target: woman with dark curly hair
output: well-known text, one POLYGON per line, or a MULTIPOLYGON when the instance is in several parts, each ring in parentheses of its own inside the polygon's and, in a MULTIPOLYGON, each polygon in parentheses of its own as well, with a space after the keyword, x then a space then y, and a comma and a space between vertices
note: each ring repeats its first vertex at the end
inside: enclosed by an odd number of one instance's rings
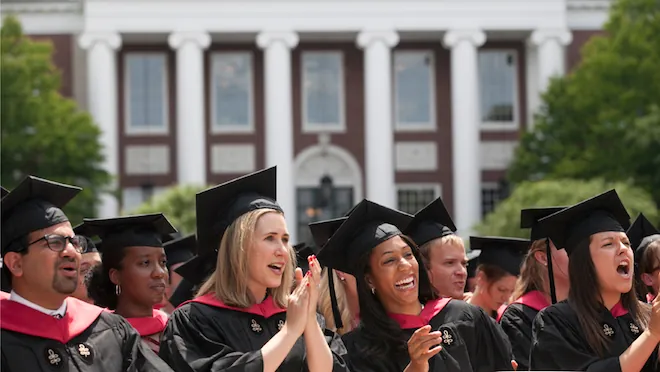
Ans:
POLYGON ((348 218, 329 240, 319 254, 319 259, 334 269, 349 273, 356 278, 360 310, 360 326, 342 337, 348 352, 346 360, 350 369, 354 371, 408 372, 419 371, 499 371, 512 369, 512 355, 509 343, 502 331, 481 309, 461 301, 436 296, 415 243, 400 232, 412 221, 410 215, 364 200, 353 210, 348 218))
POLYGON ((102 238, 102 263, 95 268, 90 279, 89 293, 96 305, 107 308, 124 317, 140 334, 143 340, 153 351, 158 352, 160 343, 160 336, 167 322, 167 316, 164 312, 154 309, 154 305, 162 302, 168 284, 168 273, 166 265, 166 256, 163 246, 163 239, 176 231, 162 213, 106 219, 85 219, 88 229, 102 238))

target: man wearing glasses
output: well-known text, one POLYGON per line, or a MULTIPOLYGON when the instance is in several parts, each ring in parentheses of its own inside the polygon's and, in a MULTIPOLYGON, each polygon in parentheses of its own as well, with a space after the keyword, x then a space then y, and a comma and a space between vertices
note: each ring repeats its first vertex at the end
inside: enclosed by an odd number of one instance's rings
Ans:
POLYGON ((1 245, 3 260, 3 281, 11 287, 9 298, 0 299, 1 357, 1 367, 3 371, 49 371, 54 370, 77 371, 170 371, 166 364, 141 344, 139 336, 124 319, 100 308, 69 297, 76 289, 78 284, 81 256, 87 244, 84 237, 75 235, 66 215, 61 210, 81 189, 77 187, 61 184, 30 176, 1 200, 1 245))

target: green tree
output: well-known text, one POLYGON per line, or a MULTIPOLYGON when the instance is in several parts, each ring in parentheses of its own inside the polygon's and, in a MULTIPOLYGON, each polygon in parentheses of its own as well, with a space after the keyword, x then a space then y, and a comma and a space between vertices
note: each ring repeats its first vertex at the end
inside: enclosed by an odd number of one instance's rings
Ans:
POLYGON ((646 191, 623 182, 606 182, 599 179, 587 181, 575 180, 552 180, 533 182, 525 182, 517 186, 509 197, 498 205, 495 210, 484 219, 475 229, 479 234, 486 235, 520 237, 525 238, 529 236, 529 230, 520 228, 520 210, 526 208, 571 205, 611 189, 616 189, 633 220, 641 211, 653 222, 658 222, 660 218, 658 210, 651 196, 646 191))
POLYGON ((1 161, 1 184, 10 190, 28 174, 83 187, 84 191, 65 209, 74 224, 84 217, 94 216, 99 195, 109 180, 109 175, 101 168, 103 158, 99 141, 100 131, 88 114, 80 111, 73 100, 59 95, 60 81, 59 73, 52 63, 52 46, 48 43, 34 41, 24 35, 20 24, 14 17, 6 17, 0 32, 1 37, 0 86, 1 99, 0 103, 1 137, 0 155, 1 161))
POLYGON ((593 37, 582 50, 583 60, 573 73, 553 81, 544 96, 544 105, 537 116, 534 130, 523 136, 509 173, 509 180, 514 183, 551 178, 576 178, 580 179, 601 178, 612 180, 630 181, 651 193, 656 203, 660 204, 660 128, 660 67, 660 3, 656 0, 617 0, 612 6, 609 20, 605 26, 606 36, 593 37))
POLYGON ((205 189, 206 187, 186 185, 174 187, 154 197, 141 205, 136 209, 129 213, 132 214, 163 213, 174 226, 183 234, 187 234, 194 233, 196 229, 196 221, 195 198, 196 194, 205 189))

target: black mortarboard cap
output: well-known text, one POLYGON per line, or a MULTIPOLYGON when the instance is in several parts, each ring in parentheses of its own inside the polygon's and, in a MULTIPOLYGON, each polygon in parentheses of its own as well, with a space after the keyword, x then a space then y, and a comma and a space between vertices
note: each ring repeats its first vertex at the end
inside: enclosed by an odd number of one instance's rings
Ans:
POLYGON ((216 260, 201 256, 196 256, 185 262, 185 263, 174 270, 178 274, 193 285, 198 285, 205 281, 212 273, 216 266, 216 260))
POLYGON ((315 244, 318 249, 321 249, 327 242, 330 238, 337 230, 349 217, 340 217, 338 218, 321 221, 311 223, 308 225, 312 235, 315 244))
POLYGON ((414 216, 388 208, 368 200, 364 200, 357 205, 348 218, 329 239, 318 255, 319 260, 327 266, 357 276, 363 273, 358 273, 354 263, 360 258, 368 253, 379 244, 397 235, 402 235, 401 231, 407 227, 414 216))
POLYGON ((404 232, 407 236, 411 237, 418 246, 422 246, 432 240, 456 233, 456 227, 447 210, 441 198, 438 198, 429 204, 417 213, 404 232))
POLYGON ((313 246, 303 242, 295 245, 294 244, 293 248, 296 253, 297 262, 297 266, 301 268, 306 273, 309 269, 308 261, 308 257, 317 253, 313 246))
POLYGON ((276 201, 276 167, 272 167, 230 181, 201 192, 196 195, 196 209, 198 250, 200 255, 205 256, 217 252, 218 247, 225 230, 239 217, 248 212, 259 209, 272 209, 282 212, 281 208, 276 201))
POLYGON ((182 279, 174 290, 174 291, 168 301, 176 308, 185 302, 193 299, 195 291, 196 286, 192 283, 185 279, 182 279))
POLYGON ((97 234, 90 233, 89 228, 89 224, 81 223, 73 228, 75 235, 79 235, 84 237, 86 241, 85 251, 83 253, 99 252, 97 245, 97 243, 100 243, 100 240, 96 242, 91 238, 97 234))
MULTIPOLYGON (((316 246, 320 248, 324 247, 325 245, 338 229, 349 217, 340 217, 338 218, 310 223, 309 227, 316 246)), ((338 329, 343 328, 343 322, 341 318, 341 313, 339 309, 338 302, 334 286, 334 277, 332 268, 328 268, 327 273, 327 277, 332 310, 336 328, 338 329)), ((321 265, 325 265, 323 257, 319 257, 318 260, 321 265)), ((349 215, 354 211, 357 206, 355 206, 346 214, 349 215)))
POLYGON ((643 255, 643 253, 650 243, 660 238, 660 231, 652 225, 652 224, 641 212, 626 232, 631 244, 631 246, 635 253, 635 259, 636 263, 639 263, 643 255))
POLYGON ((1 186, 0 187, 0 199, 5 197, 9 192, 9 190, 1 186))
POLYGON ((466 254, 468 262, 467 267, 467 278, 471 278, 475 277, 476 273, 476 269, 478 265, 478 262, 481 251, 477 249, 472 249, 466 254))
POLYGON ((490 264, 501 268, 512 275, 517 276, 520 274, 520 266, 529 247, 530 241, 525 239, 502 237, 473 237, 470 237, 470 248, 480 250, 479 260, 479 264, 490 264))
POLYGON ((543 232, 542 228, 538 223, 539 220, 550 215, 560 211, 567 207, 544 207, 542 208, 530 208, 521 210, 521 222, 520 227, 524 229, 531 229, 530 234, 530 240, 534 241, 540 239, 547 238, 547 234, 543 232))
POLYGON ((153 214, 148 214, 102 219, 84 219, 84 224, 86 224, 88 234, 99 236, 103 243, 102 252, 107 252, 112 249, 118 249, 133 246, 163 247, 163 242, 171 239, 169 235, 177 231, 162 213, 155 213, 153 214))
POLYGON ((167 267, 169 271, 172 265, 174 265, 186 262, 194 257, 197 251, 197 243, 195 234, 191 234, 186 236, 169 241, 163 245, 167 258, 167 267))
POLYGON ((570 256, 577 246, 592 235, 600 232, 613 231, 624 232, 629 225, 629 215, 615 190, 611 190, 564 209, 540 220, 539 223, 558 249, 564 248, 570 256))
POLYGON ((43 229, 69 220, 61 209, 82 190, 81 188, 51 181, 32 176, 28 176, 1 200, 1 239, 2 255, 10 251, 19 251, 25 248, 19 239, 34 231, 43 229))

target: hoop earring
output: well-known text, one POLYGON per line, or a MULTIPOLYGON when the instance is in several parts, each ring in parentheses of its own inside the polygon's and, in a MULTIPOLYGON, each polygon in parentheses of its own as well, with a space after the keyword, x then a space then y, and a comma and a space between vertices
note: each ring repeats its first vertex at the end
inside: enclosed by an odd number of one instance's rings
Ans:
POLYGON ((375 288, 372 287, 371 290, 372 295, 375 295, 375 288))
POLYGON ((115 293, 118 297, 121 293, 121 288, 119 284, 118 283, 115 287, 115 293))

